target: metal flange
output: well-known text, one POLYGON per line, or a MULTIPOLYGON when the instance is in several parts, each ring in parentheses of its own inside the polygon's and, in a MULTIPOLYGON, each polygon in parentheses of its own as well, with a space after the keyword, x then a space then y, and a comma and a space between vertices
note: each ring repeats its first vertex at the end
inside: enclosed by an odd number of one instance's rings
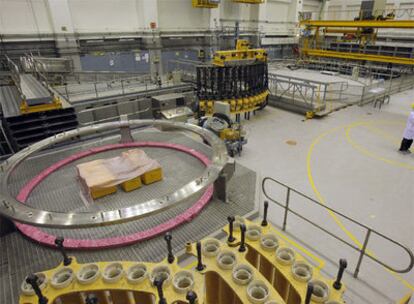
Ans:
POLYGON ((7 217, 20 222, 38 226, 64 228, 89 227, 126 222, 158 212, 179 203, 206 188, 218 179, 227 163, 228 159, 226 146, 216 135, 209 131, 191 124, 158 120, 124 120, 115 122, 104 123, 80 128, 58 134, 40 141, 18 152, 5 161, 0 168, 3 172, 0 188, 0 213, 7 217), (155 127, 163 129, 177 129, 192 132, 202 137, 213 148, 211 162, 199 177, 173 192, 158 198, 134 205, 117 209, 97 212, 84 212, 80 213, 74 212, 69 213, 48 211, 34 208, 17 201, 10 193, 8 187, 10 176, 24 160, 34 153, 42 150, 52 145, 77 137, 115 129, 124 129, 131 127, 155 127))

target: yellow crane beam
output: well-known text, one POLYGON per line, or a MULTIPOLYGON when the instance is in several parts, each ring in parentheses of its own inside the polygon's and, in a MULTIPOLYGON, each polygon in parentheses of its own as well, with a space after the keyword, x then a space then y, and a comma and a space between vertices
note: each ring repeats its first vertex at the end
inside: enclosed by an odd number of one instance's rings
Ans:
POLYGON ((328 28, 323 31, 326 33, 330 33, 347 34, 355 34, 360 33, 360 30, 352 29, 330 29, 328 28))
POLYGON ((414 20, 355 20, 357 21, 349 20, 304 20, 300 21, 300 26, 305 26, 317 28, 322 27, 341 27, 356 28, 360 27, 367 28, 414 28, 414 20))
POLYGON ((314 49, 304 48, 306 49, 302 49, 302 53, 307 56, 311 56, 324 57, 345 59, 352 60, 370 61, 377 62, 390 63, 404 65, 410 65, 414 66, 414 59, 408 58, 397 57, 389 56, 377 55, 358 53, 342 52, 314 49))

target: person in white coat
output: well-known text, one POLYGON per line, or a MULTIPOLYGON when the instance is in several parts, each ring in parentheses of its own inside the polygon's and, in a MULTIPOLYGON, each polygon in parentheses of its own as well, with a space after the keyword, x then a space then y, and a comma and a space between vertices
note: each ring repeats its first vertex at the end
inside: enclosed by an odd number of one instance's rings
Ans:
POLYGON ((414 103, 410 106, 412 106, 412 110, 409 116, 407 121, 407 125, 404 131, 403 138, 399 151, 403 153, 409 154, 410 153, 410 148, 413 142, 414 138, 414 103))

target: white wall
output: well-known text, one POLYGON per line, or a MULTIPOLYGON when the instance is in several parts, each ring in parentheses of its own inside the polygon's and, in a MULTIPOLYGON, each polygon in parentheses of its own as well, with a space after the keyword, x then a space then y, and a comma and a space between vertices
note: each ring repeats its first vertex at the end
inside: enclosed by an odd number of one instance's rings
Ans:
POLYGON ((279 35, 291 34, 294 27, 295 11, 296 4, 294 0, 290 1, 272 0, 268 0, 264 9, 265 11, 264 19, 261 19, 261 23, 262 29, 265 33, 279 35))
POLYGON ((292 32, 297 14, 297 1, 304 1, 305 7, 315 7, 320 0, 268 0, 263 4, 258 5, 235 3, 230 0, 223 0, 218 9, 205 9, 193 8, 190 0, 0 0, 0 34, 52 34, 66 31, 84 34, 113 32, 134 33, 150 29, 150 22, 156 22, 160 31, 195 31, 212 29, 216 25, 234 27, 235 21, 239 19, 241 29, 260 29, 267 33, 286 35, 292 32), (62 27, 67 29, 62 31, 62 27))
MULTIPOLYGON (((262 29, 267 32, 285 34, 291 29, 296 15, 296 5, 299 0, 268 0, 263 4, 257 5, 234 3, 230 0, 223 0, 218 9, 205 9, 193 8, 190 0, 0 0, 0 34, 37 34, 41 33, 52 34, 61 30, 62 26, 71 29, 76 33, 89 33, 122 32, 131 33, 150 29, 150 22, 156 22, 158 27, 162 31, 189 31, 206 30, 215 26, 214 24, 233 27, 236 20, 240 21, 240 28, 262 29), (64 18, 59 15, 60 5, 64 18), (67 16, 71 20, 66 20, 67 16)), ((311 4, 320 0, 301 0, 311 4)))
POLYGON ((48 9, 45 0, 0 0, 0 33, 5 34, 29 34, 48 33, 52 33, 52 26, 50 18, 48 14, 48 9))
POLYGON ((159 24, 160 30, 164 31, 181 30, 203 30, 209 28, 210 16, 210 9, 194 9, 191 4, 191 1, 173 0, 152 0, 154 1, 158 1, 158 10, 159 24))
POLYGON ((138 17, 138 8, 136 0, 124 0, 120 1, 106 0, 69 0, 69 6, 75 32, 83 33, 94 32, 111 32, 134 31, 141 29, 144 25, 140 21, 138 17))

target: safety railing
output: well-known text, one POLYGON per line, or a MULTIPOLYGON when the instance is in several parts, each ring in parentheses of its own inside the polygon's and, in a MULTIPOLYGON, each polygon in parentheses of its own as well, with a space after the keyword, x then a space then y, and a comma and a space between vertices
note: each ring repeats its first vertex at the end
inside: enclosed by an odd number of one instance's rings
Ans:
POLYGON ((159 84, 152 83, 150 77, 146 75, 139 76, 116 80, 100 82, 73 84, 67 84, 63 86, 56 86, 55 89, 57 91, 69 101, 74 102, 85 99, 92 99, 119 95, 121 96, 130 93, 141 91, 145 91, 158 88, 159 84))
MULTIPOLYGON (((290 212, 291 213, 315 227, 321 230, 332 237, 353 249, 359 253, 357 264, 353 274, 357 279, 364 256, 368 257, 380 265, 393 272, 400 273, 407 273, 413 269, 414 265, 414 254, 410 249, 398 242, 388 237, 372 228, 360 223, 348 216, 335 210, 296 190, 270 177, 265 177, 262 182, 262 190, 265 197, 271 202, 284 209, 284 214, 283 219, 282 230, 285 232, 290 212), (290 207, 291 194, 294 193, 307 200, 307 202, 312 203, 338 216, 351 222, 364 230, 365 234, 364 240, 361 247, 351 243, 316 223, 310 219, 296 211, 292 210, 290 207), (367 252, 368 245, 371 235, 375 235, 405 251, 409 257, 409 265, 403 269, 396 269, 367 252), (278 185, 286 190, 285 202, 281 202, 269 195, 266 189, 266 185, 270 182, 278 185)), ((306 206, 312 206, 310 203, 306 206)))
POLYGON ((289 103, 294 104, 298 102, 309 105, 309 109, 316 113, 327 110, 328 107, 333 108, 333 102, 341 103, 345 101, 346 97, 345 94, 348 88, 348 81, 327 82, 305 79, 292 76, 275 74, 271 72, 268 77, 269 79, 269 88, 271 95, 279 99, 286 99, 289 103))

